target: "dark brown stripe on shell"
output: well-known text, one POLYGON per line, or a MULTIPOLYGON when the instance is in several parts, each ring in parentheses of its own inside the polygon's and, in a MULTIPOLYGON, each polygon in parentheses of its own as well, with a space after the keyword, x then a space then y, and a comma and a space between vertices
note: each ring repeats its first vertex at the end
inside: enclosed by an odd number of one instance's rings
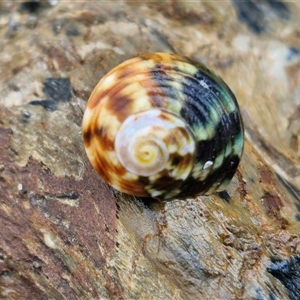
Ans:
POLYGON ((131 115, 132 109, 132 101, 128 96, 124 96, 118 97, 119 96, 115 96, 111 98, 106 107, 109 111, 110 109, 111 114, 118 119, 118 121, 122 123, 127 117, 131 115))
POLYGON ((100 127, 96 129, 94 135, 95 133, 95 138, 97 138, 100 145, 101 144, 102 149, 108 151, 113 151, 114 149, 114 141, 108 138, 107 129, 104 127, 100 127))
POLYGON ((93 136, 93 135, 90 130, 87 130, 83 132, 83 137, 86 148, 89 148, 91 144, 93 136))
POLYGON ((167 170, 163 170, 165 171, 162 171, 161 175, 158 180, 157 179, 154 183, 150 184, 151 188, 161 192, 165 191, 167 191, 162 194, 170 193, 170 189, 168 189, 168 187, 171 187, 171 189, 175 189, 175 188, 180 186, 183 182, 183 180, 174 178, 169 175, 169 171, 167 170))

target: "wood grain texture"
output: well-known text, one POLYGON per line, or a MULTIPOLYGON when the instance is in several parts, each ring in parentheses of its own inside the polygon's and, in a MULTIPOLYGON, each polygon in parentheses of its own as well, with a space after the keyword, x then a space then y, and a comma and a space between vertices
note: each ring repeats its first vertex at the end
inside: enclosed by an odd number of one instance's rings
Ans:
POLYGON ((108 1, 78 2, 59 1, 53 6, 47 0, 35 4, 7 1, 0 4, 0 224, 0 299, 253 299, 300 299, 300 255, 300 140, 299 64, 300 60, 299 21, 300 5, 295 2, 276 2, 265 0, 244 2, 193 2, 165 1, 153 3, 122 1, 117 4, 108 1), (246 141, 243 158, 237 173, 226 192, 184 201, 180 199, 164 203, 148 199, 143 200, 118 193, 101 181, 89 163, 84 150, 81 132, 81 122, 87 99, 100 78, 120 62, 140 54, 155 51, 174 52, 192 57, 206 64, 220 74, 234 92, 240 104, 245 124, 246 141))

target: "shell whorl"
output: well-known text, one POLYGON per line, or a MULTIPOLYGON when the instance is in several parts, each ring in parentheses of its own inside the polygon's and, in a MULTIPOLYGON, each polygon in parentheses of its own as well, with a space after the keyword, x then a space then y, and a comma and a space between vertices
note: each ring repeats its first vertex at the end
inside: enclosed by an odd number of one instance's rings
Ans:
POLYGON ((83 120, 83 134, 86 151, 92 164, 104 181, 121 191, 133 195, 144 197, 156 197, 166 199, 212 193, 225 188, 233 176, 239 163, 243 148, 243 126, 235 97, 223 80, 213 73, 203 65, 184 56, 164 53, 152 53, 128 60, 113 69, 101 79, 90 96, 83 120))

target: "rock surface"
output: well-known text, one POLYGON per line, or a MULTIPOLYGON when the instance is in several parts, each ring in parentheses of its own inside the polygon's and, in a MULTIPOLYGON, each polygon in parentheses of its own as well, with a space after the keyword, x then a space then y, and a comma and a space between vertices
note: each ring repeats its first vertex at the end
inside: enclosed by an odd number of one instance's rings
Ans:
POLYGON ((23 2, 7 1, 0 3, 0 100, 0 299, 275 299, 300 299, 300 293, 300 99, 300 18, 300 5, 295 2, 265 1, 195 2, 168 1, 145 3, 96 1, 86 2, 52 1, 23 2), (81 121, 86 102, 90 93, 102 75, 122 61, 140 54, 155 51, 175 52, 195 58, 211 67, 227 82, 237 97, 244 117, 246 140, 243 158, 239 169, 227 191, 215 195, 164 203, 149 199, 139 199, 118 193, 101 181, 87 160, 81 136, 81 121))

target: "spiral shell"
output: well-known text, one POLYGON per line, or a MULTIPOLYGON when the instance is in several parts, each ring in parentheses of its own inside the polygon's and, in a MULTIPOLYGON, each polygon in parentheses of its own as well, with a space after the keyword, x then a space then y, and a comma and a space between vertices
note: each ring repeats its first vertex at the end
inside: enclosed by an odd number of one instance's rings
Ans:
POLYGON ((128 60, 113 69, 100 80, 89 98, 83 120, 83 137, 88 158, 103 180, 118 190, 133 195, 143 197, 155 197, 163 199, 180 198, 213 193, 225 189, 237 169, 243 149, 243 126, 237 102, 234 95, 224 81, 200 63, 183 56, 164 53, 151 53, 128 60))

